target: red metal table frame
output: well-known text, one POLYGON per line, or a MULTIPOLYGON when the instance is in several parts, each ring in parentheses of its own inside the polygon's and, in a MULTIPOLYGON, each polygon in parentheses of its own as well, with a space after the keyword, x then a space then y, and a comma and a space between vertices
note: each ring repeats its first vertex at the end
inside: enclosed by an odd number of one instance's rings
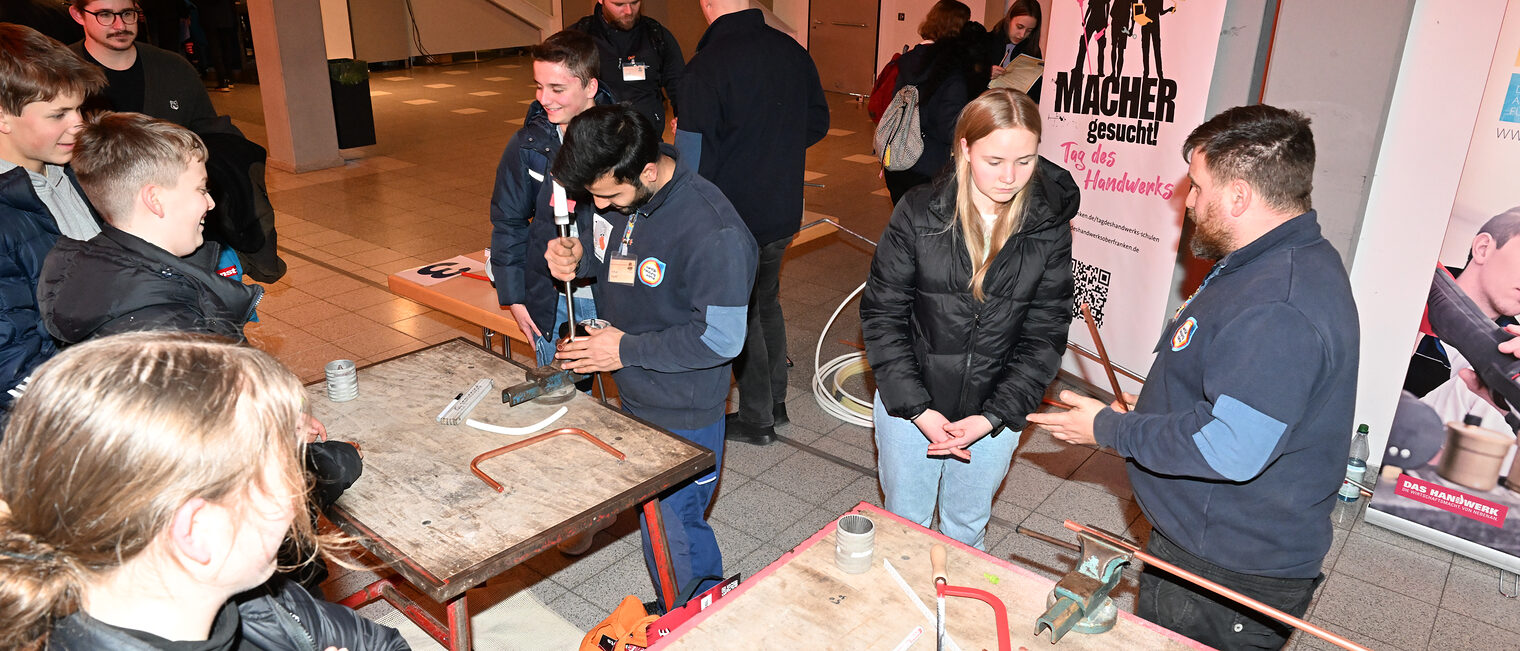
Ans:
MULTIPOLYGON (((329 509, 329 518, 395 572, 340 600, 340 604, 354 609, 380 598, 388 602, 448 649, 470 649, 471 639, 466 591, 552 548, 572 536, 587 531, 627 509, 640 505, 648 522, 662 598, 668 603, 674 603, 678 591, 657 495, 710 469, 717 463, 714 453, 676 438, 701 452, 606 500, 577 517, 541 531, 450 578, 436 576, 344 508, 343 500, 329 509), (422 606, 396 588, 402 580, 445 608, 447 622, 440 622, 422 606)), ((411 355, 442 346, 463 345, 510 363, 507 359, 460 338, 407 354, 411 355)), ((605 409, 674 438, 656 426, 595 401, 586 402, 593 409, 605 409)), ((362 371, 400 358, 405 355, 366 366, 362 371)), ((481 490, 491 490, 482 483, 481 490)))

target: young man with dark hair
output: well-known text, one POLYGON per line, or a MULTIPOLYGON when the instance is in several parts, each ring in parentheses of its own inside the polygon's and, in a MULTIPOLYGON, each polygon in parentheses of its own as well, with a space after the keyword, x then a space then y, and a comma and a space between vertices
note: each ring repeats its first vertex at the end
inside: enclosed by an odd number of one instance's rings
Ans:
MULTIPOLYGON (((1341 483, 1352 430, 1359 349, 1358 316, 1341 258, 1322 234, 1310 202, 1315 150, 1309 119, 1298 113, 1264 105, 1230 108, 1194 130, 1183 146, 1189 164, 1186 210, 1196 229, 1191 249, 1197 257, 1218 261, 1200 288, 1185 302, 1165 332, 1145 390, 1132 412, 1120 412, 1067 390, 1059 396, 1072 410, 1028 416, 1067 443, 1104 445, 1126 458, 1135 496, 1153 530, 1147 548, 1154 555, 1298 617, 1303 615, 1322 576, 1321 566, 1332 541, 1331 512, 1341 483)), ((1279 648, 1293 629, 1234 602, 1197 589, 1184 580, 1147 568, 1140 581, 1137 615, 1218 648, 1279 648)))
POLYGON ((285 274, 287 266, 279 256, 274 210, 269 201, 265 179, 266 149, 245 138, 228 117, 218 115, 195 68, 182 55, 134 40, 145 24, 142 8, 133 0, 71 0, 70 14, 84 30, 85 38, 70 47, 105 73, 108 83, 101 95, 87 99, 87 111, 107 110, 141 113, 186 127, 202 138, 208 149, 212 192, 225 203, 213 216, 213 239, 240 247, 235 257, 229 249, 224 256, 228 264, 245 267, 250 276, 262 282, 275 282, 285 274))
POLYGON ((5 392, 24 380, 33 369, 56 353, 56 345, 43 327, 37 304, 37 285, 44 258, 60 236, 85 240, 99 232, 97 220, 67 166, 73 158, 77 134, 82 124, 80 108, 84 98, 105 84, 102 74, 59 43, 27 27, 0 22, 0 409, 7 409, 12 397, 5 392))
MULTIPOLYGON (((522 332, 529 337, 540 367, 552 363, 555 338, 567 315, 563 286, 552 278, 543 257, 547 243, 558 236, 551 205, 552 185, 547 176, 559 149, 566 124, 586 109, 613 101, 598 82, 599 63, 595 46, 585 33, 568 30, 556 33, 532 49, 536 99, 529 107, 524 126, 515 133, 500 157, 490 209, 492 225, 491 265, 500 304, 508 307, 522 332)), ((576 319, 596 317, 589 280, 580 282, 574 293, 576 319)))
POLYGON ((205 87, 194 68, 183 56, 136 40, 144 15, 136 0, 72 0, 70 14, 84 30, 85 39, 70 46, 75 52, 101 68, 105 73, 108 83, 102 94, 105 105, 98 107, 121 112, 137 112, 178 124, 198 133, 235 130, 227 119, 218 117, 205 87))
POLYGON ((233 281, 217 274, 218 245, 202 241, 204 214, 215 205, 206 189, 206 149, 199 136, 182 127, 140 114, 110 112, 94 116, 78 135, 75 168, 82 187, 107 222, 100 234, 86 241, 63 240, 46 256, 37 295, 45 324, 54 337, 67 344, 116 333, 156 329, 171 329, 208 333, 242 341, 243 328, 263 294, 262 287, 233 281))
POLYGON ((745 0, 701 0, 701 7, 711 23, 688 67, 678 95, 684 110, 675 139, 689 165, 724 192, 742 217, 760 247, 750 305, 745 346, 734 367, 739 391, 739 407, 726 424, 727 439, 764 446, 777 441, 774 426, 787 421, 785 402, 788 382, 786 326, 779 297, 780 273, 783 256, 800 228, 804 205, 803 180, 807 149, 828 134, 830 114, 816 68, 808 52, 790 37, 765 24, 763 13, 745 0))
POLYGON ((652 123, 658 133, 663 133, 665 120, 664 101, 670 98, 672 115, 677 113, 676 87, 684 72, 685 62, 679 43, 668 29, 652 18, 641 15, 642 0, 599 0, 591 14, 567 27, 587 34, 593 38, 600 57, 601 84, 617 101, 629 103, 652 123))
MULTIPOLYGON (((570 191, 590 199, 579 204, 580 238, 563 238, 551 243, 545 255, 552 273, 559 279, 590 276, 597 278, 596 300, 600 316, 612 324, 568 344, 556 355, 566 368, 579 372, 612 371, 625 410, 713 451, 720 461, 711 473, 687 483, 660 499, 679 594, 700 593, 724 574, 721 553, 705 516, 722 466, 725 404, 729 386, 729 362, 743 346, 748 298, 758 249, 746 226, 720 191, 680 162, 677 150, 658 141, 658 130, 626 104, 590 108, 570 124, 552 172, 570 191), (589 204, 609 213, 594 216, 589 204)), ((643 523, 645 557, 652 576, 656 576, 647 525, 643 523)))

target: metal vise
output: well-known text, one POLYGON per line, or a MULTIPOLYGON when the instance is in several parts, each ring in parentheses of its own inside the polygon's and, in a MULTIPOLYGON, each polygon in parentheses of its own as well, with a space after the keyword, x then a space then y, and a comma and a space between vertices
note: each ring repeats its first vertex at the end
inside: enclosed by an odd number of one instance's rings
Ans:
POLYGON ((536 399, 542 404, 556 404, 568 401, 575 393, 577 383, 589 376, 551 366, 543 366, 526 371, 527 382, 506 388, 502 393, 502 402, 514 406, 536 399))
POLYGON ((1062 577, 1048 596, 1048 610, 1036 620, 1036 636, 1048 628, 1051 632, 1051 643, 1056 643, 1069 631, 1087 634, 1098 634, 1110 630, 1116 623, 1118 610, 1109 594, 1121 579, 1124 567, 1132 562, 1133 555, 1127 551, 1084 533, 1079 533, 1080 560, 1076 569, 1062 577))

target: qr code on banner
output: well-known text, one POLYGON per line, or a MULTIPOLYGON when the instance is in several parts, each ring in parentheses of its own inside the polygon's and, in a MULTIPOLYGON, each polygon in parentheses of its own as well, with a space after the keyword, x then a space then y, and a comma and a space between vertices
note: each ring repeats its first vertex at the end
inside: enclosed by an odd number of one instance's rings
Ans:
POLYGON ((1073 320, 1082 319, 1080 307, 1083 303, 1087 303, 1097 325, 1101 327, 1104 322, 1104 312, 1110 288, 1111 273, 1107 270, 1073 259, 1074 292, 1073 313, 1073 320))

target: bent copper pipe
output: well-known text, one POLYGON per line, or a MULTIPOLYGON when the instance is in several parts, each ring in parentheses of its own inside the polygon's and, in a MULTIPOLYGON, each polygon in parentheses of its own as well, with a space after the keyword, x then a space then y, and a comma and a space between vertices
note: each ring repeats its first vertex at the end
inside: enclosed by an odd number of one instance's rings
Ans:
POLYGON ((1114 393, 1116 411, 1123 413, 1129 411, 1124 401, 1123 393, 1116 377, 1115 370, 1100 336, 1098 327, 1087 303, 1083 303, 1078 307, 1086 323, 1098 353, 1100 362, 1104 369, 1114 393))
POLYGON ((492 478, 479 468, 479 463, 538 442, 561 435, 577 435, 594 444, 620 460, 626 459, 626 455, 594 436, 579 428, 561 428, 483 453, 474 458, 470 464, 471 471, 497 492, 504 492, 504 486, 492 478))

